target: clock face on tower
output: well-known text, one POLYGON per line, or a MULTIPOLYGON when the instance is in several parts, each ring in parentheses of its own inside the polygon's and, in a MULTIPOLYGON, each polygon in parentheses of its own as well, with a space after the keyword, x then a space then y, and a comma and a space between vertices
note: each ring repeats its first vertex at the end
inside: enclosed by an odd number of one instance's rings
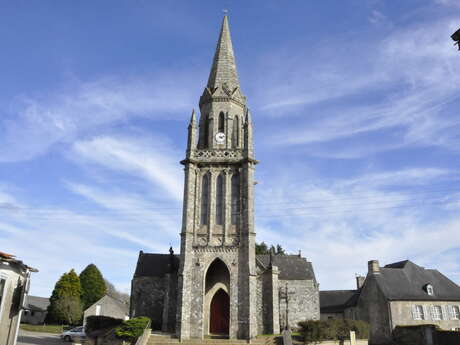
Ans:
POLYGON ((225 139, 225 134, 221 132, 218 132, 215 136, 215 138, 216 142, 220 144, 223 143, 224 143, 225 139))

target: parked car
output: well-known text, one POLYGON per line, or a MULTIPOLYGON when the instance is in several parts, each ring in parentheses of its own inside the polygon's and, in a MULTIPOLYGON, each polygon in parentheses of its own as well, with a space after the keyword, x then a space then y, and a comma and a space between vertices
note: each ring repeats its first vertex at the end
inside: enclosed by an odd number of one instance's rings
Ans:
POLYGON ((85 339, 86 337, 85 331, 83 326, 81 326, 63 332, 60 336, 62 340, 70 342, 72 341, 75 340, 85 339))

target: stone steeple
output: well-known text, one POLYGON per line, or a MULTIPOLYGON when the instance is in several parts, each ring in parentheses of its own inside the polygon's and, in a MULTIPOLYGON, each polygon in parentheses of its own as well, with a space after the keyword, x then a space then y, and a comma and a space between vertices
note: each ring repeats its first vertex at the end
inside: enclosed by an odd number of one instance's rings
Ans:
POLYGON ((228 20, 227 16, 224 16, 218 41, 207 85, 200 99, 199 104, 201 114, 199 124, 198 149, 220 149, 243 148, 244 142, 244 130, 247 109, 245 96, 241 93, 233 49, 230 34, 228 20), (220 140, 215 140, 218 133, 220 136, 220 140))
POLYGON ((188 129, 188 141, 186 157, 183 161, 185 173, 183 214, 181 237, 181 256, 178 281, 177 323, 176 329, 179 339, 201 338, 214 332, 227 334, 231 338, 250 339, 257 334, 255 291, 256 287, 254 213, 254 172, 257 162, 254 158, 251 114, 246 105, 246 99, 241 93, 230 34, 228 20, 226 15, 223 20, 208 82, 199 101, 200 116, 198 123, 194 111, 188 129), (222 298, 223 303, 229 303, 223 318, 228 323, 222 330, 215 330, 210 308, 215 298, 222 298))
POLYGON ((232 90, 239 86, 239 82, 235 60, 231 38, 228 22, 228 17, 224 16, 221 28, 220 34, 215 53, 212 66, 207 85, 207 88, 214 89, 225 84, 232 90))

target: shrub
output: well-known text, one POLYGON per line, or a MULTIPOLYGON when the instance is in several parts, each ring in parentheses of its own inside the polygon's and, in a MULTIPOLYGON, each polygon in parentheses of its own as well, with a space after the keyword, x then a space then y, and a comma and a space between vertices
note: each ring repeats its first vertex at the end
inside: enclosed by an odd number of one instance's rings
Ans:
POLYGON ((103 330, 113 328, 123 323, 123 321, 124 320, 111 317, 103 316, 88 316, 86 319, 86 323, 85 330, 86 334, 90 335, 92 333, 99 330, 103 330))
POLYGON ((300 332, 304 338, 305 342, 311 342, 327 340, 341 340, 348 339, 350 331, 355 331, 357 339, 367 339, 369 335, 369 325, 363 321, 344 319, 334 319, 332 320, 318 321, 312 320, 299 322, 300 332))
POLYGON ((115 329, 115 334, 117 338, 127 341, 133 341, 143 334, 144 331, 151 320, 147 317, 137 317, 132 319, 125 321, 115 329))
POLYGON ((437 328, 439 327, 434 325, 428 324, 422 325, 398 326, 397 325, 393 331, 393 340, 398 344, 403 345, 420 344, 424 343, 425 339, 425 328, 437 328))

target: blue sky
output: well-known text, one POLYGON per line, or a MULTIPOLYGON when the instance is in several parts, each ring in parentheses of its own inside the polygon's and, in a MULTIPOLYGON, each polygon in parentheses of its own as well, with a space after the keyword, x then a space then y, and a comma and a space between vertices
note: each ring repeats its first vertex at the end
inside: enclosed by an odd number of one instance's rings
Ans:
POLYGON ((369 259, 377 259, 384 264, 408 258, 421 265, 438 269, 460 284, 460 56, 449 36, 460 26, 460 4, 457 0, 357 1, 203 1, 81 1, 1 2, 0 107, 0 251, 12 253, 41 271, 33 276, 31 294, 47 296, 62 273, 74 267, 77 271, 94 262, 117 287, 128 292, 139 250, 166 253, 171 244, 178 253, 183 179, 182 160, 185 152, 187 122, 206 84, 224 8, 229 8, 229 19, 241 84, 253 114, 256 156, 261 162, 256 171, 256 239, 283 245, 290 253, 302 252, 313 264, 321 289, 354 288, 354 273, 365 273, 369 259))

